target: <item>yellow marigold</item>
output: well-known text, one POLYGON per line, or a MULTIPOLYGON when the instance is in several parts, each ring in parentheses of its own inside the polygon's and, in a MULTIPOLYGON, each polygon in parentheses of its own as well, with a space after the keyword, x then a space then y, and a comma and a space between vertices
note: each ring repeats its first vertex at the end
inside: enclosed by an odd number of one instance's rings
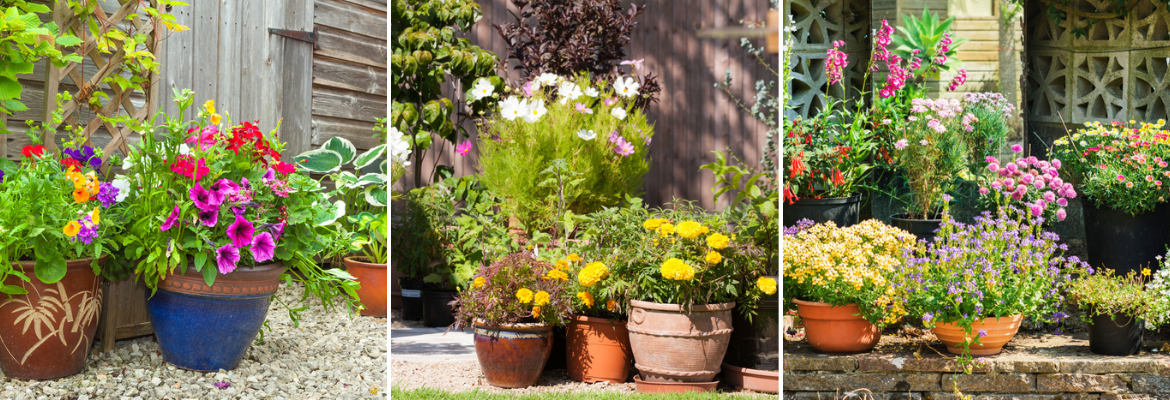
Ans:
POLYGON ((690 239, 693 239, 705 233, 706 228, 699 223, 694 221, 683 221, 678 225, 677 230, 679 236, 690 239))
POLYGON ((516 295, 517 299, 519 299, 521 303, 525 304, 531 302, 533 299, 533 292, 526 288, 522 288, 517 291, 516 295))
POLYGON ((720 253, 716 251, 709 251, 707 254, 705 259, 708 264, 713 265, 717 264, 723 259, 720 253))
POLYGON ((569 263, 567 260, 562 259, 558 260, 557 259, 556 268, 561 269, 568 269, 569 267, 569 263))
POLYGON ((582 261, 582 258, 575 253, 572 253, 566 257, 569 262, 578 262, 582 261))
POLYGON ((481 288, 485 285, 486 281, 487 280, 483 277, 477 277, 474 281, 473 286, 476 288, 481 288))
POLYGON ((532 313, 534 318, 539 318, 540 316, 541 308, 538 306, 534 306, 532 309, 532 313))
POLYGON ((652 231, 657 229, 668 220, 664 219, 648 219, 643 224, 644 228, 652 231))
POLYGON ((675 232, 675 228, 672 224, 664 223, 658 229, 659 235, 662 237, 667 237, 675 232))
POLYGON ((755 285, 766 295, 772 295, 776 293, 777 288, 777 284, 775 280, 771 278, 765 277, 759 277, 755 285))
POLYGON ((683 261, 677 258, 671 258, 664 263, 660 268, 661 273, 664 278, 674 280, 688 281, 694 278, 694 269, 683 261))
POLYGON ((563 281, 567 281, 568 277, 567 273, 559 269, 550 270, 544 279, 559 279, 563 281))
POLYGON ((607 301, 607 305, 606 306, 608 310, 612 312, 616 312, 616 302, 612 299, 611 299, 607 301))
POLYGON ((591 293, 582 291, 577 293, 577 298, 580 299, 586 308, 593 307, 595 300, 591 293))
POLYGON ((534 299, 536 305, 539 306, 549 303, 549 293, 543 290, 536 293, 534 299))
POLYGON ((70 237, 74 237, 79 233, 81 226, 77 221, 70 221, 64 226, 63 231, 64 234, 70 237))
POLYGON ((587 265, 579 274, 578 279, 580 284, 586 287, 591 287, 601 280, 602 280, 608 277, 609 271, 607 267, 601 262, 594 262, 587 265))
POLYGON ((714 249, 723 249, 727 247, 729 243, 729 238, 726 236, 719 233, 716 233, 708 236, 707 235, 706 242, 708 246, 714 249))

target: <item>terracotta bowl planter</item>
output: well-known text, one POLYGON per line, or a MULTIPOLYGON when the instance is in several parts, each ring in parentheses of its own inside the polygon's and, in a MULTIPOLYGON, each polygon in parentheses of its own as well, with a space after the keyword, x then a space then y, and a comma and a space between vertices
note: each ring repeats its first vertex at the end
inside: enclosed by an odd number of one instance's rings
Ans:
POLYGON ((514 324, 488 325, 477 319, 474 324, 474 343, 480 366, 489 384, 499 387, 510 388, 521 388, 531 386, 539 380, 552 347, 552 325, 529 323, 514 324))
POLYGON ((1008 317, 992 318, 986 318, 971 325, 972 332, 969 336, 962 327, 949 323, 938 323, 936 327, 931 330, 947 347, 948 351, 954 354, 962 354, 963 347, 962 343, 969 338, 978 335, 979 330, 985 330, 988 334, 979 340, 981 345, 970 345, 970 355, 975 356, 995 355, 1001 352, 1004 345, 1010 341, 1019 330, 1023 318, 1022 314, 1008 317))
POLYGON ((363 306, 361 315, 383 318, 387 316, 387 264, 375 264, 366 262, 369 258, 361 256, 359 257, 346 257, 344 261, 348 272, 355 277, 362 286, 356 291, 363 306))
POLYGON ((602 381, 613 383, 625 383, 629 375, 630 365, 633 358, 626 321, 614 321, 602 318, 575 315, 566 328, 566 340, 567 372, 570 378, 577 381, 592 383, 602 381))
POLYGON ((775 393, 780 393, 780 371, 768 371, 738 367, 724 363, 722 366, 724 380, 729 384, 738 388, 760 392, 775 393))
POLYGON ((826 353, 845 354, 865 352, 873 349, 879 341, 881 336, 881 331, 878 327, 859 315, 861 310, 855 303, 843 306, 834 306, 828 303, 814 302, 793 299, 798 308, 798 313, 805 328, 805 335, 809 343, 815 350, 826 353))
MULTIPOLYGON (((36 277, 34 268, 35 262, 28 261, 13 265, 31 279, 27 282, 10 275, 4 284, 20 286, 29 292, 24 295, 0 296, 0 344, 4 349, 0 354, 0 367, 6 377, 21 379, 54 379, 76 374, 84 368, 85 360, 93 341, 101 313, 102 303, 102 278, 94 274, 91 266, 92 258, 67 261, 67 272, 64 278, 52 284, 45 284, 36 277)), ((104 262, 105 256, 98 261, 104 262)))
POLYGON ((732 330, 732 312, 735 302, 701 305, 693 305, 688 315, 681 305, 657 303, 633 300, 630 304, 630 313, 627 327, 637 369, 645 382, 713 382, 720 371, 732 330))

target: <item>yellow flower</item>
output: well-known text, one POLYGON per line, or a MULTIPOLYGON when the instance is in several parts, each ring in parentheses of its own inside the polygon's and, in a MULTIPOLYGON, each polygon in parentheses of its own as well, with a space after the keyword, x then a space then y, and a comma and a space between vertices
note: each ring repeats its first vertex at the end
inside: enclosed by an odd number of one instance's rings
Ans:
POLYGON ((588 292, 583 291, 577 293, 577 298, 581 300, 587 309, 588 308, 592 307, 595 301, 595 300, 592 294, 588 292))
POLYGON ((204 108, 208 114, 212 114, 216 113, 214 100, 213 99, 206 102, 205 101, 204 108))
POLYGON ((535 304, 538 306, 550 303, 549 302, 549 293, 543 290, 536 293, 534 298, 535 304))
POLYGON ((585 287, 591 287, 601 280, 605 279, 610 274, 608 269, 602 262, 594 262, 589 264, 580 272, 578 277, 579 283, 585 287))
POLYGON ((473 286, 476 288, 481 288, 485 285, 486 281, 487 280, 483 277, 477 277, 474 281, 473 286))
POLYGON ((1145 276, 1150 276, 1151 274, 1151 270, 1148 268, 1143 268, 1141 272, 1142 275, 1145 276))
POLYGON ((683 261, 677 258, 670 258, 660 268, 660 272, 664 278, 674 280, 688 281, 694 278, 694 269, 683 261))
POLYGON ((100 224, 100 215, 99 208, 95 206, 94 210, 90 214, 92 222, 96 225, 100 224))
POLYGON ((534 318, 539 318, 540 316, 541 308, 538 306, 534 306, 532 309, 532 313, 534 318))
POLYGON ((776 281, 774 279, 766 277, 759 277, 755 285, 766 295, 772 295, 776 293, 777 285, 776 281))
POLYGON ((612 299, 611 299, 607 301, 607 305, 606 306, 608 310, 612 312, 616 312, 616 302, 612 299))
POLYGON ((675 229, 673 225, 668 223, 663 223, 658 229, 659 235, 662 237, 667 237, 674 233, 675 229))
POLYGON ((89 201, 90 195, 88 191, 83 188, 75 189, 73 193, 74 198, 76 203, 85 203, 89 201))
POLYGON ((524 304, 531 302, 533 299, 533 292, 526 288, 521 288, 516 292, 516 296, 519 301, 524 304))
POLYGON ((717 264, 723 259, 720 253, 716 251, 709 251, 706 256, 706 262, 711 265, 717 264))
POLYGON ((716 233, 708 236, 707 235, 706 242, 708 246, 714 249, 723 249, 727 247, 729 243, 729 238, 726 236, 719 233, 716 233))
POLYGON ((572 253, 566 257, 569 262, 578 262, 582 261, 582 258, 575 253, 572 253))
POLYGON ((213 125, 217 125, 219 124, 221 120, 221 116, 218 114, 214 114, 210 117, 210 121, 213 125))
POLYGON ((65 225, 63 229, 64 234, 70 237, 74 237, 79 233, 81 225, 76 221, 71 221, 65 225))
POLYGON ((688 239, 694 239, 707 231, 707 228, 694 221, 682 221, 677 228, 678 235, 688 239))
POLYGON ((648 219, 643 224, 644 228, 652 231, 657 229, 668 220, 664 219, 648 219))
POLYGON ((557 260, 556 267, 558 269, 567 269, 569 268, 569 264, 567 260, 561 259, 557 260))
POLYGON ((563 281, 568 281, 568 275, 563 271, 559 269, 553 269, 546 274, 545 279, 559 279, 563 281))

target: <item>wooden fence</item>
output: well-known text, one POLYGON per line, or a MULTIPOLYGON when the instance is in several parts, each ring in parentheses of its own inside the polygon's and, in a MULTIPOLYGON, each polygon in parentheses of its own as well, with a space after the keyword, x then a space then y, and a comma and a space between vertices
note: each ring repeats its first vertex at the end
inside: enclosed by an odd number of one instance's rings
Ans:
MULTIPOLYGON (((645 199, 649 204, 658 205, 676 198, 694 200, 706 208, 721 206, 712 200, 713 175, 698 168, 715 160, 712 151, 729 148, 748 164, 758 167, 765 141, 766 126, 738 108, 732 99, 713 85, 723 80, 725 71, 730 71, 733 78, 730 90, 741 98, 754 99, 756 80, 776 80, 754 57, 742 50, 739 39, 699 39, 694 36, 699 29, 740 26, 740 21, 764 22, 769 6, 767 0, 689 0, 683 1, 649 0, 647 10, 636 19, 638 23, 626 52, 628 59, 645 59, 644 67, 657 74, 663 89, 658 102, 650 108, 649 117, 656 129, 649 153, 652 165, 645 179, 645 199)), ((480 1, 484 17, 465 35, 471 42, 506 58, 506 44, 491 25, 514 21, 512 14, 519 12, 508 0, 480 1)), ((436 156, 440 164, 454 166, 457 176, 476 174, 478 166, 475 151, 466 157, 457 156, 451 144, 436 140, 436 145, 427 153, 423 171, 425 177, 430 177, 436 156)), ((779 67, 777 56, 764 54, 773 70, 779 67)), ((520 71, 508 70, 509 79, 520 79, 520 71)), ((764 47, 764 38, 752 40, 757 47, 764 47)), ((403 179, 405 185, 413 184, 413 179, 403 179)))

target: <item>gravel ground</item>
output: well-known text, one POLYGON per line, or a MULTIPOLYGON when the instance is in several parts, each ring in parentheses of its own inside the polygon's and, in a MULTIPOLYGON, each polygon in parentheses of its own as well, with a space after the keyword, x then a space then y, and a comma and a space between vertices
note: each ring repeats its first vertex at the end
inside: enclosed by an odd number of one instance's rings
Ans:
MULTIPOLYGON (((284 307, 274 301, 269 310, 268 323, 272 330, 266 333, 263 343, 253 344, 238 367, 234 370, 205 373, 183 370, 163 361, 159 347, 150 336, 116 342, 116 350, 103 354, 91 353, 82 372, 69 377, 47 381, 31 381, 0 378, 0 399, 195 399, 218 398, 251 399, 360 399, 385 397, 387 365, 387 319, 361 316, 347 317, 342 309, 332 308, 327 314, 314 297, 310 310, 303 312, 300 328, 294 328, 284 307), (220 381, 232 384, 223 390, 214 386, 220 381)), ((303 286, 283 287, 277 294, 286 304, 297 300, 303 295, 303 286)))

